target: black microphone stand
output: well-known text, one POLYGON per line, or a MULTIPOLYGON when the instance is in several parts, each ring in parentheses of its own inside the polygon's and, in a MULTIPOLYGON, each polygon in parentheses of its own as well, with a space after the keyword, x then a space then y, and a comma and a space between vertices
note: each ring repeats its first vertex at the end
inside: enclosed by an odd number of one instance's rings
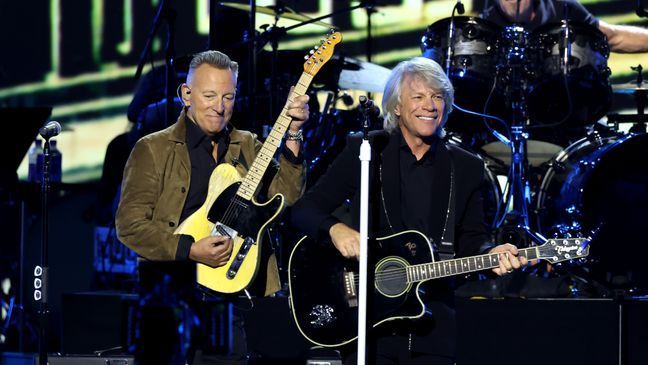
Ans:
POLYGON ((459 14, 463 14, 465 11, 462 4, 459 0, 454 6, 451 13, 450 22, 448 28, 448 44, 446 53, 447 53, 445 64, 446 75, 451 78, 452 66, 452 58, 454 55, 454 40, 455 24, 454 26, 455 13, 458 9, 459 14))
POLYGON ((141 54, 134 80, 138 80, 141 75, 147 57, 151 52, 151 46, 156 33, 163 21, 166 21, 168 30, 167 35, 167 40, 165 50, 165 68, 166 66, 165 91, 166 109, 164 126, 169 126, 176 117, 173 105, 175 90, 175 70, 174 59, 175 55, 174 42, 174 26, 176 13, 168 2, 172 0, 161 0, 160 4, 152 26, 145 46, 141 54))
POLYGON ((48 360, 47 349, 49 341, 48 322, 49 311, 48 296, 48 272, 49 268, 48 251, 49 236, 48 205, 48 199, 50 184, 50 144, 49 142, 50 136, 43 135, 44 140, 43 153, 43 178, 41 184, 41 212, 42 216, 41 237, 41 260, 40 265, 35 267, 34 272, 34 300, 38 303, 39 327, 39 339, 38 343, 39 353, 39 365, 48 365, 48 360))

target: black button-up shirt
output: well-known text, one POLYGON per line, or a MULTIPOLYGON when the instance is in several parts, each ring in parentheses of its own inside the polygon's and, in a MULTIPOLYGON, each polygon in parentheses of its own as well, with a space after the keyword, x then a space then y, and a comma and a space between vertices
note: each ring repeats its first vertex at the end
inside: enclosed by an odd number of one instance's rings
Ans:
POLYGON ((191 175, 190 184, 185 203, 180 219, 181 223, 183 221, 200 208, 205 201, 207 196, 210 176, 217 164, 221 163, 229 146, 229 125, 220 132, 212 137, 205 134, 198 125, 193 122, 187 117, 185 120, 187 125, 186 141, 191 165, 191 175), (218 144, 218 162, 215 161, 212 154, 214 144, 218 144))
MULTIPOLYGON (((429 237, 431 236, 430 228, 431 213, 432 185, 434 177, 435 157, 437 142, 434 142, 420 160, 417 160, 401 134, 400 139, 400 150, 399 154, 400 164, 400 182, 401 208, 403 219, 409 229, 414 229, 424 233, 429 237)), ((439 196, 442 194, 435 194, 439 196)))

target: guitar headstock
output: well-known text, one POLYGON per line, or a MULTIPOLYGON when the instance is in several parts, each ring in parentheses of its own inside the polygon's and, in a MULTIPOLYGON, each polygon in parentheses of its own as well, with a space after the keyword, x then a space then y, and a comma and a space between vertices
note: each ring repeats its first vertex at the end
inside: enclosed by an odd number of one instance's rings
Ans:
POLYGON ((313 49, 308 56, 305 56, 306 61, 304 64, 304 72, 312 76, 314 76, 320 69, 323 65, 331 59, 336 44, 340 43, 342 40, 342 36, 340 32, 332 32, 329 35, 326 40, 322 40, 320 46, 313 49))
POLYGON ((554 239, 548 239, 545 244, 537 247, 539 259, 543 259, 551 263, 555 263, 585 257, 589 254, 589 238, 556 238, 554 239))

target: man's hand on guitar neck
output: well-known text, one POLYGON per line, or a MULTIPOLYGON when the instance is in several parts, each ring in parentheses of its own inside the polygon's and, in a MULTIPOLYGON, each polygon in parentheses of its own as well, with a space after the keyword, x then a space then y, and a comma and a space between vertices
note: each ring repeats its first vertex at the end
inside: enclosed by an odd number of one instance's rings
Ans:
MULTIPOLYGON (((294 98, 293 102, 288 101, 286 102, 287 116, 291 118, 291 122, 288 130, 293 133, 296 133, 300 131, 304 122, 309 119, 309 107, 308 103, 309 99, 309 95, 301 95, 294 98)), ((290 140, 286 140, 286 147, 292 151, 295 156, 298 156, 301 142, 298 140, 290 140)), ((291 95, 294 89, 292 85, 289 95, 291 95)))
POLYGON ((197 241, 192 244, 190 249, 189 258, 194 261, 199 262, 212 267, 219 267, 225 265, 228 261, 231 255, 233 247, 233 241, 229 238, 225 236, 208 236, 197 241))
POLYGON ((343 256, 347 258, 358 258, 360 251, 360 236, 359 232, 342 223, 335 223, 329 230, 329 234, 334 245, 343 256))
POLYGON ((499 267, 494 269, 493 268, 493 272, 499 276, 501 276, 510 273, 514 270, 526 266, 528 262, 527 258, 523 256, 518 256, 518 251, 517 247, 509 243, 507 243, 495 247, 489 251, 489 254, 499 253, 499 267))

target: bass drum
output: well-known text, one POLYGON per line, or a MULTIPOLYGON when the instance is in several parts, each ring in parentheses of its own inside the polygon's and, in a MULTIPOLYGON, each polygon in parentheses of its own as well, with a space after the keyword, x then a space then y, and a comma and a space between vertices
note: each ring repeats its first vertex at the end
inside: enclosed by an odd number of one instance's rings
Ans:
POLYGON ((604 116, 610 107, 612 94, 609 80, 610 70, 607 65, 609 48, 605 35, 596 28, 588 24, 571 21, 567 24, 563 22, 544 25, 531 34, 530 61, 536 65, 528 83, 527 96, 528 112, 532 123, 542 125, 553 124, 564 119, 565 126, 576 127, 588 125, 604 116), (563 65, 563 56, 566 43, 571 53, 566 71, 563 65), (568 42, 564 42, 566 29, 569 35, 568 42))
POLYGON ((648 289, 648 265, 644 265, 648 247, 645 237, 645 227, 648 222, 648 134, 618 135, 603 137, 595 133, 576 142, 560 153, 552 160, 536 195, 537 222, 539 231, 549 236, 578 232, 587 236, 598 229, 590 243, 591 271, 592 279, 606 284, 611 288, 631 288, 648 289))
MULTIPOLYGON (((462 108, 482 113, 495 82, 495 76, 497 56, 497 45, 501 32, 501 28, 490 22, 480 18, 459 16, 454 18, 453 56, 451 60, 449 76, 455 90, 455 103, 462 108)), ((424 57, 434 60, 445 69, 448 52, 450 17, 438 21, 429 26, 421 39, 421 50, 424 57)), ((462 133, 473 133, 487 130, 482 119, 455 111, 450 114, 446 128, 451 131, 462 133)), ((499 94, 493 94, 488 105, 494 106, 487 111, 501 115, 504 104, 499 94)))

